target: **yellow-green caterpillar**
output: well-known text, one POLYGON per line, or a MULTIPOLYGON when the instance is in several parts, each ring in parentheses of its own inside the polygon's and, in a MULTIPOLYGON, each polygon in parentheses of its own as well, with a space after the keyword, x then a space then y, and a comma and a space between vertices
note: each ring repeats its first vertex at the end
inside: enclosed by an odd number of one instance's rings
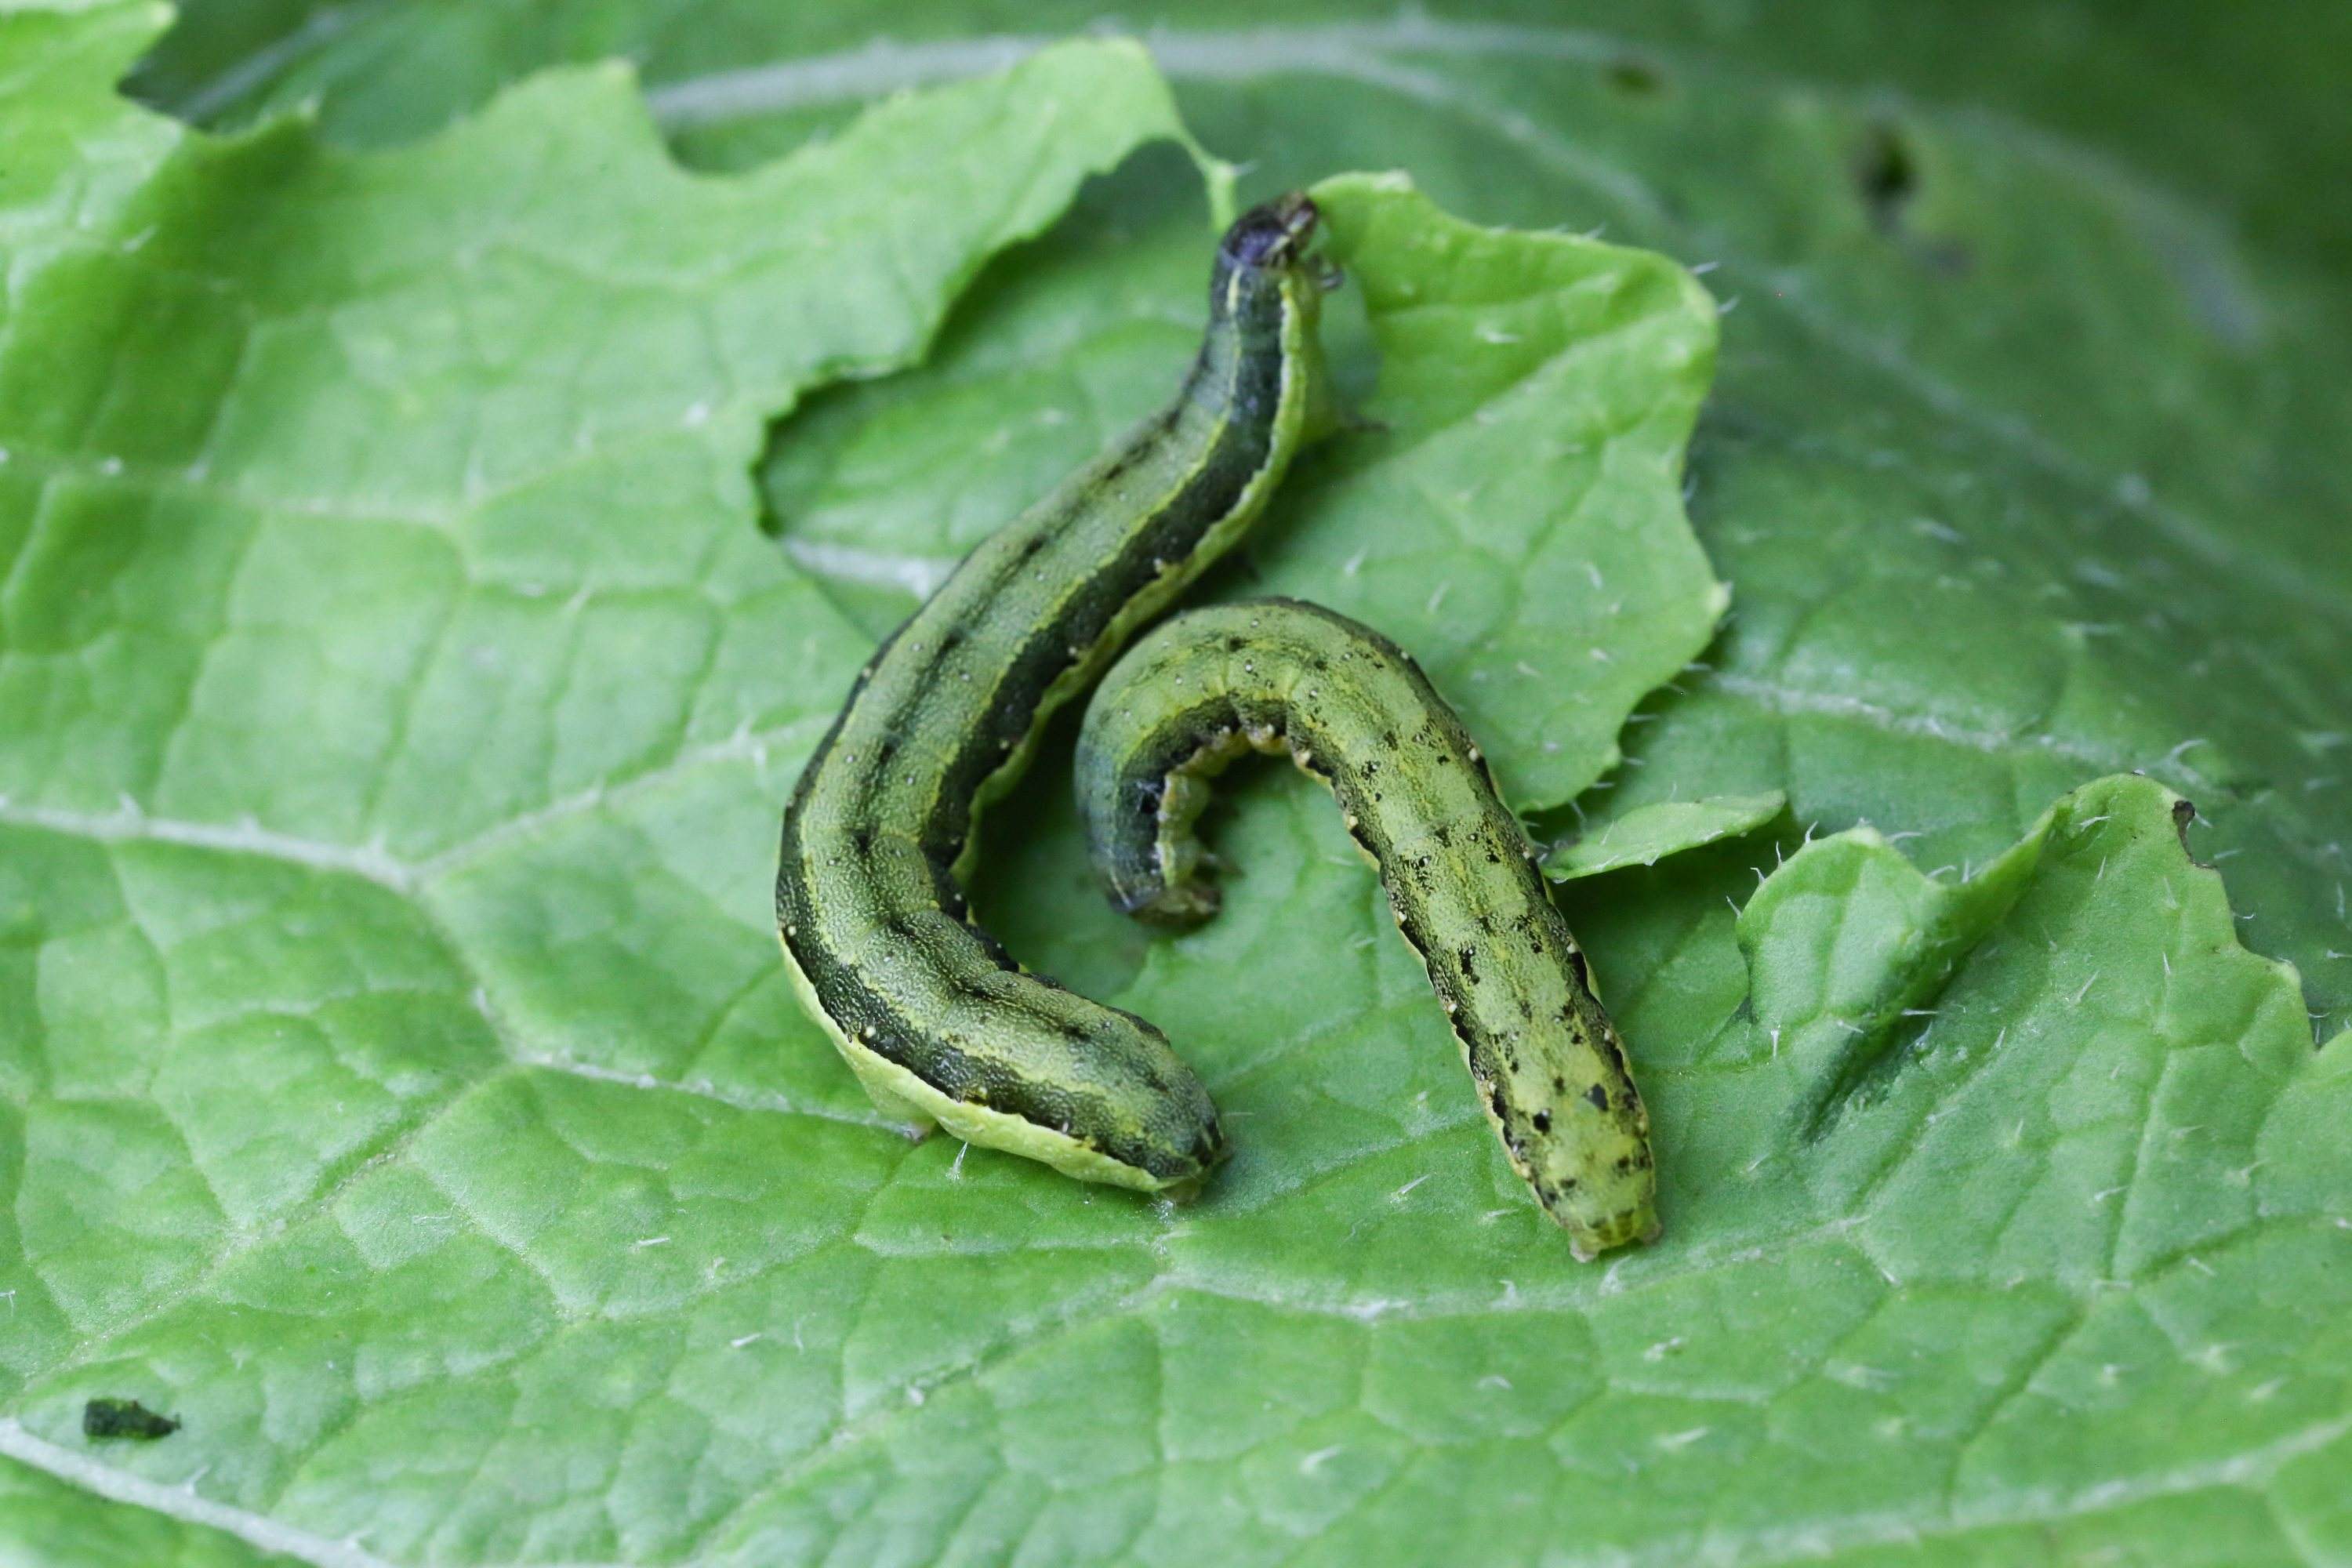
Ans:
POLYGON ((1077 757, 1078 796, 1095 858, 1118 907, 1145 918, 1190 924, 1217 907, 1193 825, 1208 796, 1207 780, 1245 751, 1284 752, 1335 792, 1349 833, 1379 869, 1400 930, 1423 960, 1510 1161, 1583 1258, 1657 1234, 1647 1115, 1628 1071, 1617 1031, 1591 990, 1586 960, 1551 902, 1520 821, 1501 801, 1479 748, 1411 658, 1381 635, 1338 613, 1297 601, 1267 600, 1192 610, 1157 628, 1114 668, 1088 706, 1077 757))
MULTIPOLYGON (((1323 270, 1307 252, 1317 211, 1295 194, 1244 216, 1223 238, 1212 279, 1210 321, 1199 356, 1171 405, 976 550, 875 656, 806 767, 785 814, 775 903, 788 967, 801 998, 880 1106, 1084 1178, 1150 1191, 1191 1188, 1223 1156, 1223 1139, 1209 1093, 1152 1025, 1030 974, 970 918, 963 889, 978 812, 1019 776, 1045 716, 1093 681, 1133 632, 1237 540, 1328 409, 1315 329, 1323 270)), ((1286 604, 1245 631, 1206 611, 1171 623, 1113 676, 1119 697, 1090 715, 1081 768, 1098 853, 1129 908, 1174 917, 1209 912, 1189 825, 1206 773, 1232 755, 1233 737, 1328 735, 1299 742, 1349 804, 1351 829, 1381 860, 1399 920, 1426 957, 1512 1158, 1582 1255, 1654 1233, 1645 1117, 1582 964, 1457 720, 1393 647, 1341 616, 1286 604), (1217 693, 1234 717, 1207 724, 1152 672, 1202 681, 1225 643, 1275 631, 1265 668, 1295 656, 1340 667, 1302 702, 1293 685, 1253 689, 1250 655, 1230 658, 1217 693), (1365 712, 1409 691, 1393 745, 1365 712), (1507 998, 1555 1015, 1541 1021, 1489 1015, 1507 998), (1478 964, 1486 920, 1502 920, 1511 933, 1478 964), (1387 768, 1392 783, 1349 793, 1387 768)))

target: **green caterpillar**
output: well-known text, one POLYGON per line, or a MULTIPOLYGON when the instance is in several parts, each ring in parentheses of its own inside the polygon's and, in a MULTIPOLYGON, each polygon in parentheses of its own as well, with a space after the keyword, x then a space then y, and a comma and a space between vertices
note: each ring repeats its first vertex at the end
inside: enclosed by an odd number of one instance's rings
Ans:
POLYGON ((1197 360, 1172 403, 1035 507, 977 547, 869 663, 806 767, 784 816, 775 904, 785 955, 801 998, 883 1110, 937 1121, 962 1139, 1036 1158, 1075 1176, 1152 1191, 1195 1184, 1223 1153, 1223 1139, 1209 1093, 1152 1025, 1030 974, 970 919, 963 889, 978 811, 1019 776, 1045 715, 1093 681, 1138 625, 1160 610, 1250 525, 1304 441, 1325 393, 1314 334, 1323 275, 1305 251, 1318 215, 1297 195, 1244 215, 1223 237, 1213 268, 1209 326, 1197 360))
POLYGON ((1095 859, 1120 909, 1147 919, 1191 924, 1217 908, 1193 826, 1210 794, 1206 781, 1245 751, 1284 752, 1335 792, 1350 834, 1379 869, 1401 931, 1423 959, 1509 1159, 1582 1258, 1657 1234, 1648 1121, 1614 1026, 1591 990, 1586 960, 1551 902, 1519 820, 1501 801, 1478 747, 1409 657, 1379 634, 1335 612, 1293 601, 1270 600, 1192 610, 1155 630, 1113 668, 1087 708, 1077 759, 1078 795, 1095 859))
MULTIPOLYGON (((978 813, 1020 775, 1045 716, 1093 681, 1138 626, 1158 613, 1253 522, 1296 454, 1329 417, 1315 326, 1325 274, 1307 251, 1318 214, 1296 194, 1244 215, 1223 237, 1212 278, 1210 322, 1196 362, 1171 405, 973 552, 867 664, 785 811, 775 901, 787 966, 801 998, 880 1107, 1081 1177, 1150 1191, 1191 1189, 1224 1152, 1209 1093, 1151 1024, 1030 974, 971 919, 964 892, 978 813)), ((1654 1233, 1645 1118, 1582 965, 1459 722, 1391 646, 1328 611, 1288 605, 1252 612, 1289 640, 1268 644, 1267 669, 1294 654, 1344 668, 1300 705, 1282 688, 1252 688, 1253 659, 1235 658, 1217 687, 1241 736, 1305 735, 1342 798, 1386 765, 1392 780, 1348 807, 1359 841, 1411 857, 1381 863, 1401 922, 1424 953, 1491 919, 1535 921, 1525 954, 1498 945, 1473 981, 1433 960, 1430 967, 1514 1161, 1582 1255, 1654 1233), (1400 689, 1416 704, 1399 730, 1427 744, 1360 751, 1386 735, 1363 716, 1400 689), (1493 867, 1413 847, 1476 823, 1477 844, 1509 848, 1493 867), (1491 1014, 1507 998, 1553 1010, 1541 1028, 1491 1014)), ((1206 775, 1234 753, 1223 719, 1198 730, 1146 671, 1192 672, 1190 629, 1224 624, 1186 616, 1119 668, 1116 712, 1089 718, 1083 769, 1099 851, 1130 908, 1179 919, 1213 909, 1189 827, 1206 775)))

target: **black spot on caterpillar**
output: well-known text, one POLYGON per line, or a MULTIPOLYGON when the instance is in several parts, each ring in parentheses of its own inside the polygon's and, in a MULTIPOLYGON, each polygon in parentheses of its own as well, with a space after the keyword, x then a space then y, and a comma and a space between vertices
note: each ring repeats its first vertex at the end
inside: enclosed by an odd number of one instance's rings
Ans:
POLYGON ((1213 776, 1244 749, 1288 752, 1332 788, 1351 837, 1375 858, 1403 937, 1422 955, 1508 1158, 1583 1257, 1657 1234, 1647 1114, 1626 1068, 1616 1029, 1592 991, 1583 956, 1553 905, 1517 820, 1499 798, 1468 734, 1421 671, 1383 637, 1334 611, 1274 599, 1191 610, 1151 632, 1113 668, 1089 706, 1077 755, 1079 801, 1096 860, 1118 907, 1147 918, 1186 923, 1213 912, 1217 900, 1193 826, 1213 776), (1511 853, 1478 855, 1435 850, 1444 824, 1511 853), (1526 942, 1478 943, 1499 918, 1526 942), (1397 745, 1400 727, 1410 727, 1411 747, 1397 745))

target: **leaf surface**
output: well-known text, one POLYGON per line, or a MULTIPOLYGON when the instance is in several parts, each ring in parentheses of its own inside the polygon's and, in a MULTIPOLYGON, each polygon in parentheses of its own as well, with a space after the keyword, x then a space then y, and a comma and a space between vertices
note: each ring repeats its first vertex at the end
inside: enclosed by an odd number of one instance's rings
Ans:
POLYGON ((200 139, 109 90, 159 18, 136 7, 17 11, 0 20, 0 234, 11 261, 0 342, 0 1553, 35 1563, 1414 1562, 1474 1541, 1495 1562, 2315 1563, 2352 1552, 2351 1047, 2315 1048, 2290 956, 2331 1034, 2344 1002, 2342 731, 2347 310, 2305 182, 2347 163, 2322 10, 2299 31, 2073 12, 2066 26, 1686 11, 1451 17, 1187 6, 1152 37, 1191 121, 1266 191, 1362 166, 1412 173, 1324 187, 1349 274, 1329 327, 1363 428, 1316 454, 1215 593, 1291 591, 1350 607, 1424 656, 1528 802, 1656 827, 1661 805, 1777 791, 1826 838, 1729 837, 1561 888, 1656 1114, 1666 1239, 1601 1268, 1574 1266, 1503 1165, 1423 978, 1326 800, 1298 779, 1249 773, 1207 829, 1235 872, 1219 921, 1170 942, 1112 917, 1082 863, 1059 753, 993 816, 981 905, 1024 959, 1168 1026, 1230 1115, 1239 1153, 1202 1204, 1164 1210, 880 1125, 777 980, 764 891, 781 793, 871 641, 947 562, 1167 394, 1202 319, 1200 181, 1171 145, 1077 184, 1181 128, 1133 50, 1082 45, 993 79, 1084 9, 961 10, 845 7, 306 5, 197 8, 141 79, 210 119, 324 93, 320 121, 200 139), (188 1424, 153 1445, 86 1447, 78 1419, 92 1396, 137 1397, 188 1424), (2238 904, 2181 849, 2170 789, 2193 794, 2238 904), (531 66, 637 56, 683 176, 615 73, 531 66))

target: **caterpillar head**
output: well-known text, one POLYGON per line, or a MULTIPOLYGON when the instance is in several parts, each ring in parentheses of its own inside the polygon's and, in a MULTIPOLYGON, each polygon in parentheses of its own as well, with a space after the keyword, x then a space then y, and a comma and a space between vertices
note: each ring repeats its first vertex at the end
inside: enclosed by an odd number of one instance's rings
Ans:
POLYGON ((1221 256, 1235 267, 1271 268, 1299 258, 1319 222, 1319 212, 1304 193, 1292 192, 1244 213, 1227 231, 1221 245, 1221 256))
POLYGON ((1294 305, 1308 307, 1325 286, 1329 269, 1308 251, 1320 218, 1315 204, 1304 194, 1293 192, 1247 211, 1229 227, 1220 244, 1212 285, 1213 309, 1223 314, 1247 316, 1286 296, 1294 305))

